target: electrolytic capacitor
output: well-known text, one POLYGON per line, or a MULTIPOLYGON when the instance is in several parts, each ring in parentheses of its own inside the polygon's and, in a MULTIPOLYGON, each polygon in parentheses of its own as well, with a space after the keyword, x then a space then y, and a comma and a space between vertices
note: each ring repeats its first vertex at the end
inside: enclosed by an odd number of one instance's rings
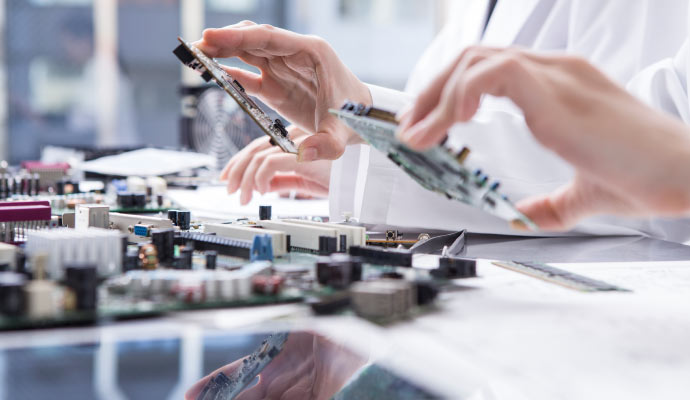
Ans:
POLYGON ((167 216, 170 221, 171 221, 173 225, 178 225, 178 215, 179 211, 177 210, 168 210, 167 216))
POLYGON ((269 205, 260 205, 259 208, 259 219, 262 220, 270 220, 272 215, 272 207, 269 205))
POLYGON ((189 230, 191 221, 191 212, 189 211, 178 211, 177 216, 177 224, 180 228, 182 230, 189 230))

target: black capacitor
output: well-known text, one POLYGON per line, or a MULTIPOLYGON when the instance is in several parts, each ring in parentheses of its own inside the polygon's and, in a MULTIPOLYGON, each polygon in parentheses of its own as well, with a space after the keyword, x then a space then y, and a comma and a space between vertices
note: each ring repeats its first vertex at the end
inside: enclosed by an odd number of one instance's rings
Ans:
POLYGON ((189 211, 178 211, 177 216, 177 224, 180 228, 182 230, 189 230, 191 221, 191 212, 189 211))
POLYGON ((32 191, 31 195, 35 196, 39 195, 40 191, 40 176, 37 172, 32 175, 31 186, 32 191))
POLYGON ((337 252, 337 238, 328 236, 319 236, 319 251, 318 251, 320 255, 329 255, 333 253, 337 252))
POLYGON ((206 269, 211 270, 215 270, 217 265, 217 252, 215 251, 207 251, 205 252, 206 262, 206 269))
POLYGON ((10 181, 10 182, 12 186, 11 194, 16 195, 21 193, 21 181, 16 177, 12 177, 10 181))
POLYGON ((184 247, 180 252, 180 262, 178 265, 178 269, 184 269, 188 270, 192 269, 192 258, 194 249, 189 247, 184 247))
POLYGON ((127 251, 123 261, 123 273, 131 270, 135 270, 139 269, 139 249, 137 248, 127 249, 127 251))
MULTIPOLYGON (((55 190, 57 195, 64 195, 65 193, 65 182, 62 180, 55 182, 55 190)), ((119 196, 118 194, 118 198, 119 200, 119 196)))
POLYGON ((272 216, 272 206, 268 205, 260 205, 259 208, 259 219, 262 220, 270 220, 272 216))
POLYGON ((348 252, 347 251, 347 235, 343 234, 342 233, 339 237, 339 252, 344 253, 348 252))
POLYGON ((117 203, 120 208, 127 209, 133 208, 133 201, 132 194, 128 192, 121 192, 117 194, 117 203))
POLYGON ((147 204, 146 197, 146 193, 135 193, 132 195, 133 199, 133 207, 138 209, 142 209, 146 208, 146 202, 147 204))
POLYGON ((24 286, 26 282, 26 278, 24 275, 12 272, 0 272, 0 314, 10 316, 20 316, 25 312, 26 302, 26 298, 24 290, 24 286))
POLYGON ((178 218, 179 210, 168 210, 167 218, 174 224, 172 225, 178 225, 178 218))
POLYGON ((451 279, 476 277, 476 260, 467 258, 441 257, 439 260, 439 268, 431 270, 431 275, 436 278, 451 279))
POLYGON ((175 232, 173 228, 166 228, 164 229, 155 229, 151 231, 151 243, 156 247, 158 258, 160 263, 166 265, 172 265, 174 256, 174 234, 175 232))
POLYGON ((76 296, 76 309, 82 311, 95 311, 97 306, 97 273, 96 266, 92 264, 74 264, 65 266, 65 282, 66 286, 73 290, 76 296))
POLYGON ((0 199, 6 199, 9 195, 8 180, 8 176, 4 173, 0 178, 0 199))

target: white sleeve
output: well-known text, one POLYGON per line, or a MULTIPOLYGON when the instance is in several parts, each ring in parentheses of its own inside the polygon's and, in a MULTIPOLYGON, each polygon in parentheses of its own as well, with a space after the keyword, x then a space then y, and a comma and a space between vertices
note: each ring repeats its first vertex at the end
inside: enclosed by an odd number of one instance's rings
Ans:
POLYGON ((669 58, 658 62, 643 70, 632 79, 627 86, 630 92, 651 106, 666 112, 683 120, 686 124, 690 124, 690 111, 689 94, 687 78, 689 62, 688 62, 690 39, 688 39, 674 58, 669 58))
MULTIPOLYGON (((352 145, 347 147, 343 156, 333 162, 331 169, 331 175, 329 189, 329 210, 330 218, 337 221, 341 220, 344 213, 350 213, 356 218, 360 219, 364 183, 367 175, 369 162, 369 146, 363 145, 352 145)), ((368 84, 374 107, 380 108, 395 112, 399 111, 413 100, 412 96, 400 91, 368 84)))

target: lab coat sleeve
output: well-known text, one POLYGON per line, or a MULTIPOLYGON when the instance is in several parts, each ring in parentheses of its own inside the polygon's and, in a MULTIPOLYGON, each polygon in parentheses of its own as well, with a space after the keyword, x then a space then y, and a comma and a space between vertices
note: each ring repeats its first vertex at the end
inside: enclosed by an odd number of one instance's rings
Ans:
POLYGON ((690 110, 689 93, 687 80, 688 72, 688 49, 690 43, 687 39, 676 56, 658 62, 650 66, 639 73, 628 83, 627 87, 630 92, 651 106, 668 113, 682 120, 687 124, 690 124, 690 110))
MULTIPOLYGON (((361 214, 362 194, 368 169, 370 148, 366 145, 352 145, 347 147, 344 154, 332 163, 329 190, 329 212, 331 220, 341 220, 344 213, 350 213, 356 218, 360 218, 361 214)), ((412 102, 413 97, 407 93, 374 85, 367 85, 370 91, 373 106, 395 112, 399 111, 412 102)))

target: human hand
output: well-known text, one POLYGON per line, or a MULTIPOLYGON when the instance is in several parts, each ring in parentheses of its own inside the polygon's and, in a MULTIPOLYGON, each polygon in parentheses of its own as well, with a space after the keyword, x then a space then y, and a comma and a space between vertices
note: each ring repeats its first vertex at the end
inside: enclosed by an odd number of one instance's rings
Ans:
MULTIPOLYGON (((329 188, 331 160, 324 160, 305 162, 298 162, 296 157, 292 154, 285 153, 279 148, 270 144, 268 135, 254 140, 232 157, 221 173, 220 179, 227 182, 227 191, 231 194, 241 189, 240 202, 243 206, 250 201, 254 190, 263 193, 276 191, 281 192, 295 190, 304 195, 327 196, 329 188)), ((309 138, 309 134, 293 125, 287 128, 292 138, 298 144, 309 138)))
MULTIPOLYGON (((321 336, 306 332, 294 332, 289 335, 284 347, 280 354, 266 366, 259 376, 259 383, 238 395, 237 400, 263 399, 304 400, 330 399, 366 361, 357 355, 321 336)), ((228 375, 241 366, 243 359, 240 359, 213 372, 192 386, 185 395, 185 400, 195 400, 209 380, 221 372, 228 375)))
POLYGON ((256 96, 290 121, 313 135, 302 142, 298 157, 299 161, 312 161, 322 159, 332 160, 341 156, 347 144, 358 143, 362 140, 336 118, 327 112, 329 108, 338 108, 347 99, 371 105, 371 96, 368 89, 340 60, 330 45, 321 38, 299 34, 267 25, 258 25, 250 21, 243 21, 237 24, 217 29, 205 29, 202 40, 194 44, 209 56, 220 58, 236 57, 260 70, 260 75, 238 68, 224 67, 228 73, 238 80, 249 94, 256 96))
POLYGON ((644 105, 610 80, 586 61, 577 57, 561 55, 540 55, 517 49, 474 47, 465 51, 419 95, 413 107, 402 116, 398 136, 412 148, 420 150, 441 142, 452 125, 457 122, 466 122, 477 112, 483 94, 510 98, 523 112, 527 125, 538 140, 575 167, 576 175, 573 181, 551 194, 532 197, 517 203, 518 208, 544 230, 567 230, 584 217, 603 213, 630 216, 664 215, 669 216, 681 215, 690 210, 690 192, 688 185, 690 150, 690 133, 683 124, 644 105))

